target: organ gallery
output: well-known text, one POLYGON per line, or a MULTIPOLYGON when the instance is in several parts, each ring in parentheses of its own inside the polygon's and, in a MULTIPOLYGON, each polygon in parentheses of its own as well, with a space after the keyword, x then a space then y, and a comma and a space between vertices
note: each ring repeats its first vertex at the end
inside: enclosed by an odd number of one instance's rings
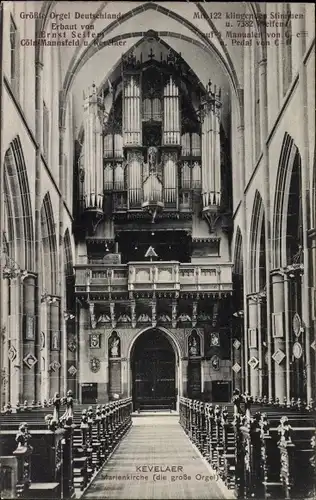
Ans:
POLYGON ((222 90, 212 82, 212 76, 204 87, 180 55, 149 33, 144 42, 124 55, 111 76, 98 88, 92 83, 83 95, 84 119, 77 147, 78 191, 76 238, 80 249, 78 264, 75 268, 76 278, 75 290, 80 317, 80 364, 91 368, 80 372, 83 398, 105 400, 118 393, 132 396, 137 407, 175 406, 179 395, 223 392, 228 398, 231 390, 231 317, 224 312, 231 309, 232 269, 228 249, 231 227, 231 171, 229 143, 222 121, 222 90), (88 345, 87 338, 98 339, 94 347, 88 345), (96 357, 100 364, 90 365, 96 357))

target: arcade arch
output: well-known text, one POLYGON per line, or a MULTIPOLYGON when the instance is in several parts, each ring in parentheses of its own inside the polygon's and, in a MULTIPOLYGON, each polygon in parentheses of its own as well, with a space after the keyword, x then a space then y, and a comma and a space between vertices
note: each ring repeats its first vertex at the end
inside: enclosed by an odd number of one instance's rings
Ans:
POLYGON ((178 409, 179 398, 183 392, 182 359, 183 355, 182 350, 178 341, 172 333, 163 327, 147 327, 139 332, 133 339, 128 347, 127 356, 129 367, 128 395, 133 397, 134 408, 145 407, 166 407, 174 409, 178 409), (143 347, 145 356, 140 355, 143 347), (137 380, 143 378, 143 381, 137 380), (164 393, 167 394, 164 398, 164 393))

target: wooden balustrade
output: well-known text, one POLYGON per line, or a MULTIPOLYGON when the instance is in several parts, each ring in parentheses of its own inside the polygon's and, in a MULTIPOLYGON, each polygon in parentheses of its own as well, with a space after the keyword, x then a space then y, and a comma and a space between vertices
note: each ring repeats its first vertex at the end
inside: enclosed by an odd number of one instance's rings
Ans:
POLYGON ((315 460, 315 417, 313 401, 307 405, 300 402, 282 403, 275 401, 255 401, 248 395, 241 395, 236 392, 232 405, 222 406, 181 397, 179 411, 179 421, 185 432, 230 490, 235 489, 237 498, 281 498, 290 499, 298 496, 306 498, 313 489, 315 478, 314 464, 315 460))
POLYGON ((11 489, 16 492, 16 496, 20 498, 72 498, 76 492, 76 498, 88 486, 94 475, 107 460, 117 445, 131 426, 132 399, 128 398, 103 405, 98 405, 80 410, 78 405, 74 406, 71 391, 68 391, 66 398, 60 398, 57 393, 53 400, 44 407, 39 403, 30 407, 26 402, 22 405, 17 405, 14 414, 11 406, 7 407, 0 417, 1 430, 0 437, 2 444, 2 453, 7 457, 12 455, 12 461, 16 457, 15 483, 11 485, 11 489), (16 432, 18 422, 21 417, 27 422, 20 425, 17 437, 16 432), (60 417, 59 413, 63 404, 66 408, 64 412, 60 417), (53 411, 52 415, 46 415, 50 405, 53 411), (43 480, 38 476, 39 464, 43 480), (19 445, 14 452, 15 442, 19 445), (35 463, 31 468, 31 461, 35 463))
POLYGON ((183 292, 200 292, 219 293, 225 295, 232 291, 232 264, 215 264, 211 265, 191 263, 190 264, 173 261, 160 261, 158 262, 130 262, 126 264, 111 265, 106 263, 82 265, 75 266, 75 275, 76 279, 75 288, 75 292, 80 294, 91 292, 107 293, 110 291, 123 292, 157 290, 164 291, 179 290, 183 292))

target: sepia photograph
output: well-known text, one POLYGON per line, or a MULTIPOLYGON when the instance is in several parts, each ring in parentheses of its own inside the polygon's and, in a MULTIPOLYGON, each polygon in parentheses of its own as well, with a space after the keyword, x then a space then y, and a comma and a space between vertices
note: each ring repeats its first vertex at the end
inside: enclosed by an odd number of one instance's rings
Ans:
POLYGON ((216 499, 303 500, 316 498, 316 195, 315 122, 315 7, 313 3, 150 1, 0 1, 0 499, 59 500, 207 500, 216 499))

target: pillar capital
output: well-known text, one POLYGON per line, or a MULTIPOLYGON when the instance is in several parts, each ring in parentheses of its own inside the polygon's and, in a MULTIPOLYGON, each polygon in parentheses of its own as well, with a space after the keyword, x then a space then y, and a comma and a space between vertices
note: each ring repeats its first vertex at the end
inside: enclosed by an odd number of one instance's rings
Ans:
POLYGON ((253 294, 248 294, 247 297, 247 302, 249 306, 256 305, 258 301, 258 294, 256 293, 251 293, 253 294))
POLYGON ((284 278, 285 272, 283 268, 279 268, 271 270, 270 275, 272 279, 275 277, 284 278))

